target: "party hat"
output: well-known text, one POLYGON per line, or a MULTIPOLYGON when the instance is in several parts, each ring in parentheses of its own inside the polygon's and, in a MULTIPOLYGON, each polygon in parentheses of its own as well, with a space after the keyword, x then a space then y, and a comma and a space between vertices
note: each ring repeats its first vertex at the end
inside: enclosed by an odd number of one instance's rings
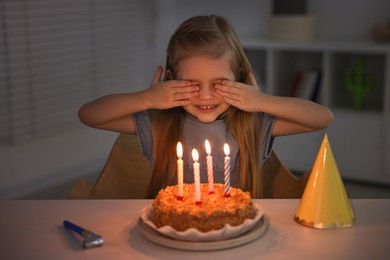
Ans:
POLYGON ((354 219, 354 214, 343 183, 326 134, 324 138, 311 173, 295 215, 295 220, 299 223, 305 226, 322 229, 329 229, 349 227, 351 226, 354 219))

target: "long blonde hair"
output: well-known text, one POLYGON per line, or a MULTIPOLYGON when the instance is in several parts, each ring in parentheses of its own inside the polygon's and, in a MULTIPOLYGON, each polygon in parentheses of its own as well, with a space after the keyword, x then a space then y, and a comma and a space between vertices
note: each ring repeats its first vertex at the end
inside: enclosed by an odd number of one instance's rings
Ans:
MULTIPOLYGON (((170 70, 172 74, 176 74, 178 62, 184 57, 201 54, 217 59, 226 53, 231 53, 231 68, 235 75, 236 80, 245 83, 249 83, 248 77, 251 67, 249 62, 232 27, 223 17, 213 15, 209 16, 195 16, 182 23, 171 37, 167 50, 166 70, 170 70)), ((182 137, 183 126, 186 113, 182 107, 177 107, 165 110, 154 110, 152 116, 153 154, 152 175, 147 194, 148 198, 154 198, 160 189, 176 183, 176 157, 175 148, 177 143, 182 137)), ((246 112, 232 106, 221 116, 237 142, 239 147, 240 175, 240 188, 251 193, 253 198, 259 198, 262 194, 262 180, 260 168, 260 139, 261 119, 254 113, 246 112)))

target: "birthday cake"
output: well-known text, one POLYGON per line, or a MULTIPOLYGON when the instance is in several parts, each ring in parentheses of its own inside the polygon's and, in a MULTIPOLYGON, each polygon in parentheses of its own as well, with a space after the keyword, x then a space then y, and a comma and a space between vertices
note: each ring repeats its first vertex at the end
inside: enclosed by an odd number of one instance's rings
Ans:
POLYGON ((230 196, 225 196, 224 184, 214 184, 214 193, 209 194, 208 184, 200 183, 201 202, 196 202, 194 184, 183 184, 183 195, 182 199, 178 199, 177 195, 178 186, 169 186, 159 192, 154 202, 151 219, 157 228, 165 226, 170 226, 178 231, 183 231, 191 228, 195 228, 202 232, 221 229, 226 225, 237 226, 241 224, 247 219, 254 219, 258 210, 253 204, 249 193, 236 188, 230 188, 230 196))

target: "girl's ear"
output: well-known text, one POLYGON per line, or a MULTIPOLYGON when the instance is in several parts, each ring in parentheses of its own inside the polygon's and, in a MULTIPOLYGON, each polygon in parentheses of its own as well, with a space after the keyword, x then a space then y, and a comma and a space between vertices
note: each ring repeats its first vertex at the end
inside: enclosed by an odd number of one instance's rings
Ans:
POLYGON ((169 69, 167 69, 166 72, 166 78, 170 80, 173 80, 173 75, 171 70, 169 69))

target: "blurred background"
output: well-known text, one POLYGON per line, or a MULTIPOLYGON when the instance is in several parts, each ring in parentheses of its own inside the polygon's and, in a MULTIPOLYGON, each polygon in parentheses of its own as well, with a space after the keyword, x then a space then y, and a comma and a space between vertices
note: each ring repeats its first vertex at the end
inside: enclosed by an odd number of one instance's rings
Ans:
MULTIPOLYGON (((325 132, 327 132, 341 174, 346 181, 377 188, 378 196, 389 196, 390 170, 390 48, 386 28, 390 21, 390 0, 329 0, 285 1, 304 5, 303 16, 309 15, 315 18, 313 24, 309 24, 310 38, 293 38, 301 33, 299 28, 289 27, 293 23, 287 22, 287 34, 276 40, 271 30, 270 17, 280 17, 284 13, 276 13, 273 1, 193 0, 110 0, 0 0, 0 199, 50 199, 65 198, 73 181, 79 178, 86 178, 94 181, 103 167, 112 146, 118 134, 89 128, 81 124, 77 117, 78 108, 88 101, 109 93, 130 92, 147 88, 158 65, 165 63, 165 50, 169 37, 180 23, 193 15, 206 14, 224 15, 234 26, 256 70, 256 75, 270 93, 284 94, 279 84, 290 88, 297 70, 301 68, 316 65, 322 69, 322 88, 318 101, 330 106, 335 113, 335 125, 320 133, 298 136, 284 137, 276 140, 275 147, 287 166, 298 173, 311 169, 325 132), (354 59, 361 56, 367 58, 367 70, 376 80, 372 97, 368 97, 369 106, 363 110, 349 107, 346 90, 336 84, 336 80, 342 81, 344 76, 337 72, 354 66, 354 59), (384 30, 373 35, 376 28, 384 30)), ((356 194, 365 197, 365 193, 360 190, 356 194)))

